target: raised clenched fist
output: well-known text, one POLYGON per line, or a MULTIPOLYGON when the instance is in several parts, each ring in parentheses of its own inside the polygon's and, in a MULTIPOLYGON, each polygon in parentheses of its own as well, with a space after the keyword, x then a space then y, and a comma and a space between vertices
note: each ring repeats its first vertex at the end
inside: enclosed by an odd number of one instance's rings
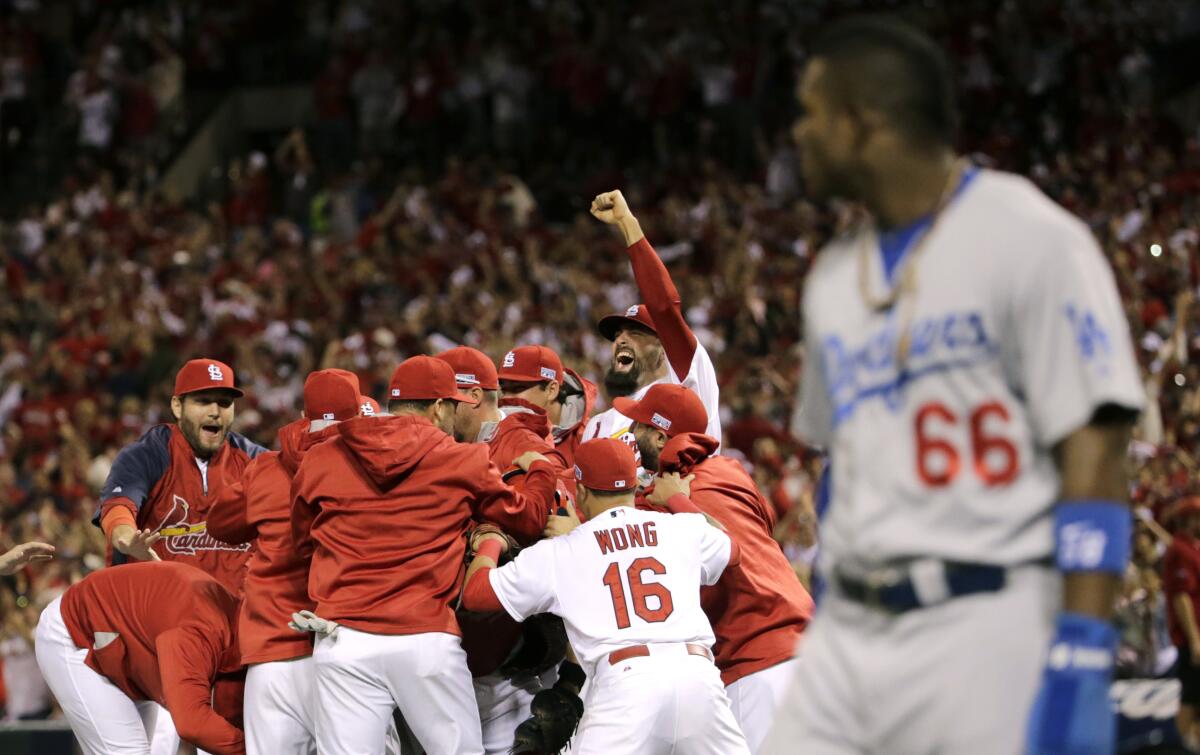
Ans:
POLYGON ((620 190, 615 190, 597 195, 593 200, 590 211, 593 216, 607 224, 615 224, 631 215, 627 203, 620 190))

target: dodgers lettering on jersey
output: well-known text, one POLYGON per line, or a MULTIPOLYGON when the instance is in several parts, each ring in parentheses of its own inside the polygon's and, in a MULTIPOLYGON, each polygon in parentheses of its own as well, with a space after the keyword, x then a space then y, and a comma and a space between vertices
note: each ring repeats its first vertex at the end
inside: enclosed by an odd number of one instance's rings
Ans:
MULTIPOLYGON (((683 386, 691 389, 699 396, 704 405, 708 419, 706 433, 721 442, 722 432, 719 410, 719 387, 711 358, 702 344, 697 344, 688 373, 682 377, 677 376, 668 364, 666 377, 638 389, 629 397, 635 400, 641 400, 652 385, 661 382, 683 386)), ((616 438, 636 448, 636 440, 631 431, 633 421, 615 409, 611 408, 592 417, 584 432, 584 438, 588 440, 599 438, 616 438)))
POLYGON ((888 290, 874 233, 867 231, 834 242, 820 253, 805 290, 805 363, 794 433, 831 452, 831 502, 822 524, 822 564, 851 563, 866 567, 922 556, 1012 565, 1048 557, 1054 548, 1051 515, 1060 483, 1051 452, 1056 443, 1086 424, 1100 405, 1113 404, 1137 410, 1144 400, 1127 325, 1110 268, 1086 227, 1020 176, 985 170, 945 210, 918 255, 900 264, 915 264, 915 289, 886 310, 871 309, 860 290, 860 255, 867 249, 868 287, 880 299, 888 290), (905 359, 898 358, 906 331, 908 347, 905 359))
POLYGON ((698 514, 669 514, 619 507, 602 513, 564 536, 544 540, 522 551, 512 562, 489 573, 490 583, 504 609, 518 622, 536 613, 551 612, 564 619, 568 637, 582 664, 588 668, 621 647, 653 643, 692 642, 711 647, 714 642, 712 628, 700 605, 699 587, 715 584, 730 561, 733 547, 730 538, 698 514))

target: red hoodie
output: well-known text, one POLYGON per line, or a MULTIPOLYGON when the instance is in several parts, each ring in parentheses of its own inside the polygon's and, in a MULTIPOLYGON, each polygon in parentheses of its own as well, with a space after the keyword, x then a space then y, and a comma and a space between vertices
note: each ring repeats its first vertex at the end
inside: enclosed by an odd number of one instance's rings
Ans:
POLYGON ((774 511, 737 460, 714 454, 720 444, 713 438, 696 432, 674 436, 662 450, 659 463, 661 471, 695 475, 689 497, 700 510, 722 523, 742 554, 739 564, 728 567, 716 586, 701 588, 702 606, 710 619, 716 638, 716 662, 726 686, 744 677, 793 658, 799 636, 812 616, 814 604, 771 534, 774 524, 774 511))
POLYGON ((320 616, 363 631, 385 634, 460 633, 451 607, 460 588, 470 520, 493 522, 524 544, 541 536, 554 495, 555 467, 542 461, 531 466, 523 494, 505 484, 482 443, 458 443, 421 416, 358 417, 337 425, 338 435, 311 448, 304 457, 292 483, 294 538, 301 556, 312 553, 308 587, 320 616))
POLYGON ((307 432, 311 420, 301 419, 282 428, 278 435, 281 451, 262 454, 248 465, 239 481, 223 490, 208 515, 208 532, 217 540, 234 544, 258 542, 249 560, 244 589, 245 597, 239 612, 239 637, 242 660, 246 664, 286 660, 310 655, 312 651, 312 634, 292 631, 287 625, 292 613, 314 607, 308 595, 308 561, 299 556, 293 540, 290 490, 293 477, 305 452, 316 444, 337 434, 335 425, 314 433, 307 432))
POLYGON ((499 407, 515 407, 527 410, 510 413, 500 421, 492 438, 487 441, 490 459, 502 472, 507 473, 514 469, 513 461, 527 451, 535 451, 548 457, 561 470, 566 468, 563 457, 557 452, 551 437, 551 425, 547 413, 541 408, 522 399, 508 397, 500 400, 499 407))
POLYGON ((86 664, 114 684, 133 700, 152 700, 168 708, 180 737, 204 750, 222 755, 246 752, 240 724, 244 682, 235 629, 236 597, 216 580, 194 566, 176 562, 135 562, 119 568, 98 570, 67 590, 60 603, 64 622, 77 647, 88 650, 86 664))

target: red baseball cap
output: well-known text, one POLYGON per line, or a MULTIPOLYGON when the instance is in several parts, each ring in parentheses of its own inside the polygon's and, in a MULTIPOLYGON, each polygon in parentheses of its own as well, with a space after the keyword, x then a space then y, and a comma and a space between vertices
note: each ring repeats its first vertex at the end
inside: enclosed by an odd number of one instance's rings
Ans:
POLYGON ((695 392, 680 385, 661 383, 651 386, 640 401, 623 397, 614 399, 613 406, 618 411, 636 422, 658 428, 669 437, 684 433, 703 433, 707 430, 708 416, 702 401, 695 392))
POLYGON ((597 324, 597 331, 609 341, 614 341, 620 329, 632 323, 639 325, 653 333, 657 334, 657 330, 645 305, 640 303, 630 307, 622 314, 614 313, 601 318, 597 324))
POLYGON ((347 371, 336 369, 316 370, 309 374, 305 382, 303 391, 305 416, 310 420, 332 420, 343 421, 360 415, 358 378, 347 371))
POLYGON ((515 348, 507 353, 501 363, 498 373, 499 380, 537 383, 554 380, 562 384, 563 374, 563 367, 560 359, 554 351, 546 347, 538 345, 528 345, 515 348))
POLYGON ((190 393, 214 389, 224 389, 239 397, 244 396, 244 392, 234 385, 235 376, 231 367, 219 360, 202 358, 188 361, 177 373, 173 396, 181 396, 190 393))
POLYGON ((619 440, 611 438, 600 438, 585 442, 578 447, 575 458, 575 476, 578 484, 593 490, 612 491, 636 490, 637 480, 637 463, 632 447, 619 440))
POLYGON ((400 364, 392 374, 389 386, 389 399, 394 400, 453 400, 474 405, 478 402, 459 392, 456 382, 454 369, 444 360, 422 355, 409 358, 400 364))
POLYGON ((360 416, 370 417, 383 415, 382 409, 379 403, 369 396, 359 395, 359 410, 360 416))
POLYGON ((459 388, 479 388, 492 391, 499 390, 497 370, 490 358, 479 350, 465 346, 459 346, 440 353, 435 357, 448 363, 454 369, 456 382, 459 388))

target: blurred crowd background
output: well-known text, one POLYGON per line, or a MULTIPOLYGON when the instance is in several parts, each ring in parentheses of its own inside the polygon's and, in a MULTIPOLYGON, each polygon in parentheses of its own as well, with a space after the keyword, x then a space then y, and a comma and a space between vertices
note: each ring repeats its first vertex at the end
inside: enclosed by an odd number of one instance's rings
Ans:
POLYGON ((943 42, 953 58, 964 117, 962 147, 978 164, 1024 173, 1090 225, 1116 270, 1152 403, 1131 449, 1140 526, 1120 610, 1122 674, 1161 674, 1172 662, 1159 569, 1174 506, 1197 490, 1200 431, 1200 211, 1200 137, 1163 112, 1200 24, 1200 5, 1185 0, 909 3, 756 1, 590 4, 516 0, 377 2, 137 2, 8 0, 0 7, 0 463, 0 549, 33 538, 58 544, 56 561, 0 583, 0 647, 9 718, 46 716, 51 704, 32 661, 31 628, 42 605, 103 561, 103 537, 90 523, 98 489, 117 450, 169 415, 170 380, 183 360, 204 354, 230 362, 249 395, 239 403, 236 429, 270 447, 276 429, 297 416, 303 379, 309 370, 336 366, 356 371, 378 397, 394 365, 406 356, 467 342, 496 357, 515 344, 544 343, 597 383, 610 356, 594 320, 639 300, 621 244, 585 211, 595 193, 621 187, 675 278, 688 319, 714 358, 721 383, 726 448, 742 457, 781 514, 777 536, 804 575, 816 536, 811 494, 822 459, 786 432, 797 385, 801 282, 821 244, 857 212, 851 207, 821 208, 807 202, 791 140, 796 76, 813 29, 847 9, 896 6, 943 42), (225 87, 298 81, 310 85, 316 121, 306 129, 257 136, 251 150, 213 169, 195 198, 175 203, 156 188, 161 172, 225 87))

